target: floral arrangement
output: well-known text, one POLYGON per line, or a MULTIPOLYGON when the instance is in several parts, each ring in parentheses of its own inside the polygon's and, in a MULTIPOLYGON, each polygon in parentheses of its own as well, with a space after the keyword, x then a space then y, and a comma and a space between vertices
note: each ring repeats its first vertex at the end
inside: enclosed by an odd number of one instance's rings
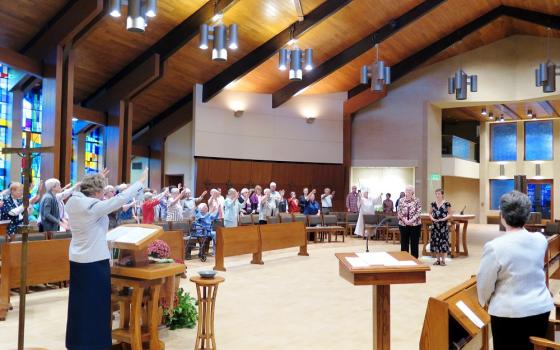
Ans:
POLYGON ((166 242, 162 240, 156 240, 152 242, 148 248, 148 255, 152 257, 160 259, 164 259, 169 258, 170 254, 170 248, 166 242))

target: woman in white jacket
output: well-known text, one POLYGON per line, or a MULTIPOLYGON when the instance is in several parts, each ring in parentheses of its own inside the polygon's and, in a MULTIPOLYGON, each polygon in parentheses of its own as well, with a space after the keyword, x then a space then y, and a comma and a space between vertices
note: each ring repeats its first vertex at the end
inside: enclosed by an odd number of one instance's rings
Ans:
POLYGON ((479 272, 477 278, 477 287, 479 303, 483 306, 488 304, 488 311, 491 316, 491 323, 493 338, 494 350, 516 350, 533 349, 529 340, 530 336, 545 337, 550 312, 553 308, 553 301, 545 282, 544 265, 544 258, 547 247, 547 240, 542 234, 528 232, 524 227, 531 211, 531 203, 528 196, 515 190, 502 196, 500 200, 501 220, 506 229, 505 234, 485 244, 479 272))
POLYGON ((69 250, 70 270, 70 282, 68 312, 66 336, 66 347, 70 350, 82 349, 95 350, 105 350, 111 348, 111 310, 110 253, 106 238, 109 226, 108 214, 116 210, 143 192, 145 182, 147 178, 147 168, 138 182, 130 186, 125 190, 112 198, 104 200, 104 189, 106 185, 106 170, 102 174, 88 175, 82 180, 79 191, 73 193, 67 203, 66 208, 72 230, 72 237, 69 250))

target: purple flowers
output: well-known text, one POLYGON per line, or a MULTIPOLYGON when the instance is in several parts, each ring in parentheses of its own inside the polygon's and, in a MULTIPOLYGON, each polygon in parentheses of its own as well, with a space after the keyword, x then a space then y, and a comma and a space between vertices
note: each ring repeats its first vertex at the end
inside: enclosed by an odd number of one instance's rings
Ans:
POLYGON ((166 242, 162 240, 156 240, 152 242, 148 248, 148 254, 153 257, 156 258, 164 259, 165 258, 169 258, 170 254, 170 248, 166 242))

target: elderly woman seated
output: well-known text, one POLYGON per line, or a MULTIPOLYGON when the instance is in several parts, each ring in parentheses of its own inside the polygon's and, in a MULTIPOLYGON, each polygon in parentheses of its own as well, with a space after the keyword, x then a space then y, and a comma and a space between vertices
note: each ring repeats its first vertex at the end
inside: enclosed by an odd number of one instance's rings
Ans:
MULTIPOLYGON (((213 249, 212 256, 215 254, 216 234, 213 227, 213 223, 218 217, 218 212, 209 213, 208 206, 204 203, 200 203, 195 211, 194 220, 191 227, 191 238, 211 238, 213 243, 213 249)), ((187 249, 187 259, 189 259, 192 246, 191 244, 188 244, 187 249)), ((201 250, 203 247, 201 243, 201 250)))
POLYGON ((531 202, 525 193, 513 191, 502 196, 500 202, 501 220, 506 229, 505 234, 485 244, 479 272, 477 278, 477 287, 479 303, 484 306, 488 304, 488 311, 491 317, 494 350, 513 349, 519 350, 532 349, 529 339, 530 336, 545 337, 550 312, 553 308, 553 301, 545 282, 544 265, 544 258, 547 247, 547 239, 539 233, 530 233, 524 227, 531 211, 531 202))

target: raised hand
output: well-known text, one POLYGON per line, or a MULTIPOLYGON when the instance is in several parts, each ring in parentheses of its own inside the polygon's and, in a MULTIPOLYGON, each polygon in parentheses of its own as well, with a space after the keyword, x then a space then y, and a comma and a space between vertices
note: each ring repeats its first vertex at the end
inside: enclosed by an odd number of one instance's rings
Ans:
POLYGON ((107 177, 110 172, 111 171, 107 168, 104 168, 101 172, 100 174, 105 178, 107 178, 107 177))

